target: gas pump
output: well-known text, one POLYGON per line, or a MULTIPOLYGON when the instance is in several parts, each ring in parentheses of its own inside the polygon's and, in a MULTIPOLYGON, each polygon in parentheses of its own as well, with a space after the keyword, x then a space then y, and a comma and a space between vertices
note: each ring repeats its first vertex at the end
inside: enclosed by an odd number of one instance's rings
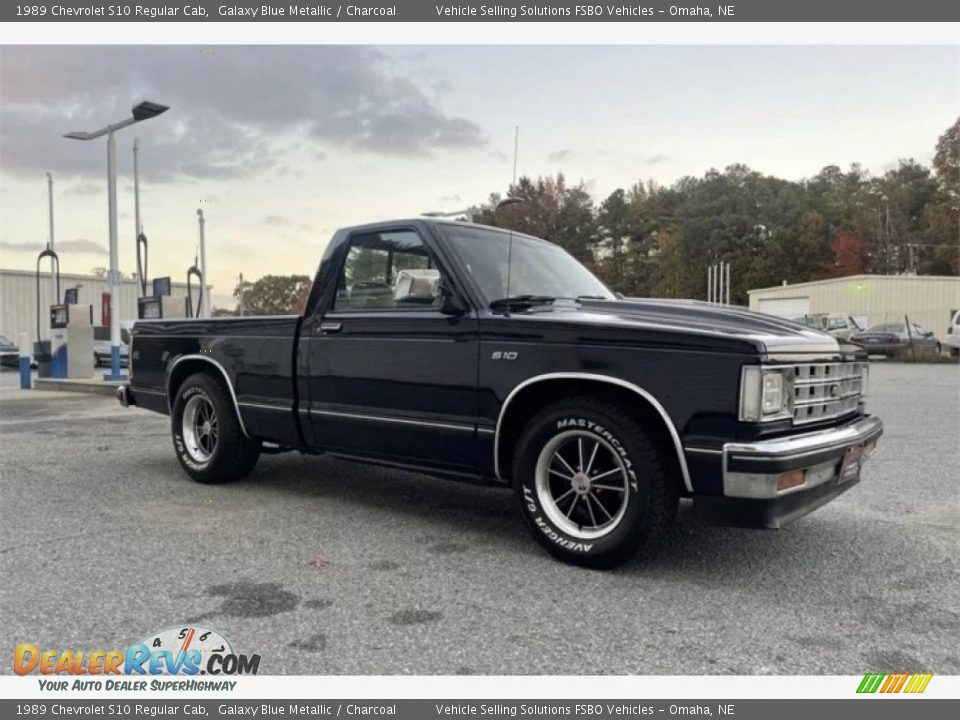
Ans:
POLYGON ((47 257, 51 257, 51 264, 52 268, 51 277, 55 287, 55 298, 60 298, 60 281, 59 258, 56 252, 48 247, 38 255, 36 273, 36 340, 34 344, 34 358, 38 366, 38 377, 46 378, 51 376, 51 345, 50 340, 44 340, 41 330, 40 268, 42 260, 47 257))
POLYGON ((142 320, 189 317, 188 298, 171 296, 171 277, 154 278, 152 282, 152 295, 147 296, 148 274, 148 239, 144 232, 140 217, 139 190, 139 139, 135 139, 133 147, 135 216, 137 273, 139 279, 138 318, 142 320))
POLYGON ((187 287, 187 317, 198 317, 202 309, 204 288, 203 285, 203 276, 202 272, 198 267, 195 259, 195 264, 188 269, 186 281, 187 287), (192 300, 193 296, 191 277, 197 277, 198 281, 198 298, 195 312, 192 300))
POLYGON ((190 317, 189 310, 189 298, 171 296, 171 277, 160 277, 153 280, 152 287, 153 295, 139 298, 138 303, 138 316, 141 320, 172 318, 181 318, 190 317))
POLYGON ((37 321, 37 340, 34 345, 34 356, 37 363, 39 377, 67 378, 90 378, 93 374, 93 310, 91 304, 77 304, 77 291, 74 287, 65 292, 64 303, 49 305, 49 340, 44 340, 41 333, 40 264, 45 257, 51 257, 56 299, 60 298, 60 273, 59 258, 56 252, 48 248, 38 255, 36 277, 37 321))
POLYGON ((50 333, 51 377, 58 378, 90 378, 94 373, 94 351, 93 308, 91 304, 64 303, 50 306, 50 333))

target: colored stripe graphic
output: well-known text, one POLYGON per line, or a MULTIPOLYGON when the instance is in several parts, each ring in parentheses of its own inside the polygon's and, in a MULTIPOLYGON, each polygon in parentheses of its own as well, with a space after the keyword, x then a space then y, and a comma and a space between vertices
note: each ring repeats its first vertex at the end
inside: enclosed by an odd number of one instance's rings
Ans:
POLYGON ((881 683, 886 676, 884 673, 868 673, 864 678, 857 692, 869 694, 877 692, 881 683))
POLYGON ((860 694, 871 694, 875 693, 888 694, 906 693, 911 694, 923 693, 934 675, 927 673, 894 673, 890 674, 882 673, 866 673, 855 691, 860 694))
POLYGON ((922 679, 919 684, 920 685, 913 690, 914 693, 923 693, 931 680, 934 674, 921 674, 922 679))

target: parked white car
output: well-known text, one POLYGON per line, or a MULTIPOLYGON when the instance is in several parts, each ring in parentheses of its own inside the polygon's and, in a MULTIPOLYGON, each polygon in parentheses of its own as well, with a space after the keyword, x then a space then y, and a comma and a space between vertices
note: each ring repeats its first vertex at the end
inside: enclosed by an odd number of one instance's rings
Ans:
POLYGON ((817 313, 787 318, 806 326, 829 334, 839 340, 848 341, 851 336, 863 330, 851 316, 843 314, 829 313, 817 313))
POLYGON ((956 357, 960 356, 960 309, 954 313, 947 330, 946 335, 943 345, 948 348, 952 357, 956 357))
MULTIPOLYGON (((94 364, 96 368, 102 365, 110 366, 111 358, 112 347, 110 339, 110 328, 106 326, 94 326, 94 364)), ((121 327, 120 363, 122 367, 128 365, 130 335, 127 328, 121 327)))

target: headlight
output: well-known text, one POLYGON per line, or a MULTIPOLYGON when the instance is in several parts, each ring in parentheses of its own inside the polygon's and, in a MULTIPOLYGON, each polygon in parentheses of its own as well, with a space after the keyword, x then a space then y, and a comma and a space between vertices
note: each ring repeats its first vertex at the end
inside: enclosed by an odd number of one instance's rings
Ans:
POLYGON ((792 367, 776 368, 757 366, 745 366, 742 372, 739 415, 740 421, 761 422, 791 418, 793 413, 792 402, 792 367))

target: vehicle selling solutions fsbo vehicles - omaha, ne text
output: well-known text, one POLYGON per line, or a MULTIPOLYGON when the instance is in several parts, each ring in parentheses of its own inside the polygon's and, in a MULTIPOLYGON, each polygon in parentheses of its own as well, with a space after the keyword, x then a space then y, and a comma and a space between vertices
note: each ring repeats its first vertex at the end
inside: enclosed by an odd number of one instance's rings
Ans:
POLYGON ((132 331, 130 384, 118 390, 120 402, 170 414, 175 451, 185 472, 199 482, 224 483, 249 474, 261 453, 298 450, 397 466, 445 477, 513 485, 521 511, 536 540, 565 561, 597 567, 614 566, 640 551, 650 552, 668 531, 681 497, 692 497, 696 514, 713 523, 776 528, 823 505, 860 481, 860 469, 882 433, 882 422, 863 410, 867 365, 828 335, 771 316, 688 301, 621 300, 564 250, 542 239, 466 223, 416 219, 346 228, 336 232, 321 263, 302 316, 140 321, 132 331))

